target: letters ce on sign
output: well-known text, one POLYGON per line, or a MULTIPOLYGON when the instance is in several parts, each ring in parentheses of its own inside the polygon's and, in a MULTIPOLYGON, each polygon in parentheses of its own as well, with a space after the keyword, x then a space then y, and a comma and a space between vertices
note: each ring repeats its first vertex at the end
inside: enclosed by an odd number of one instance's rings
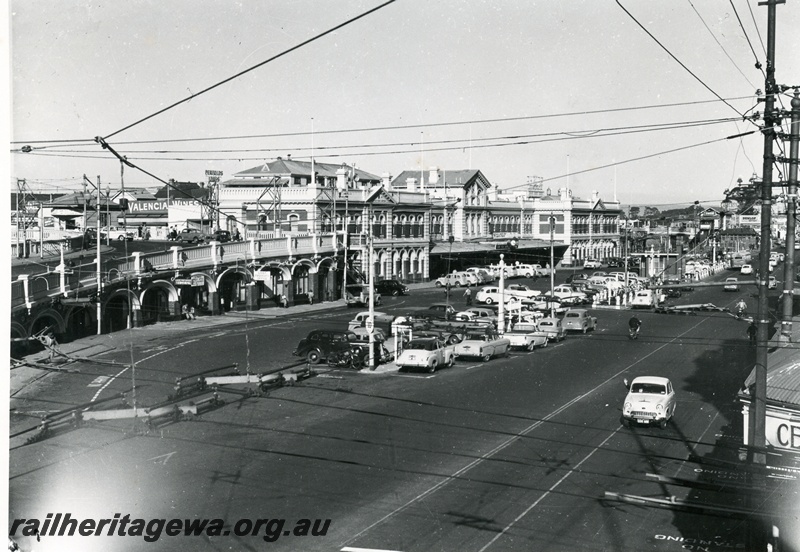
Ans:
MULTIPOLYGON (((775 407, 767 405, 765 431, 767 444, 777 449, 800 453, 800 412, 794 411, 788 409, 775 407)), ((744 444, 748 446, 748 429, 750 408, 747 404, 743 410, 744 418, 743 422, 744 432, 744 444)))

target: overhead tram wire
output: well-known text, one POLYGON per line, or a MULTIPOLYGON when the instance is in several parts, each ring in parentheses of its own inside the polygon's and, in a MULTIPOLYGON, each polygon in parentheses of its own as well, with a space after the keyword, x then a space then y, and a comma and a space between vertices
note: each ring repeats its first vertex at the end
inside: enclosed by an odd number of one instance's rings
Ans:
MULTIPOLYGON (((723 52, 725 55, 750 86, 752 90, 756 90, 758 87, 753 84, 719 41, 691 0, 687 0, 694 11, 703 24, 706 29, 713 39, 723 52)), ((741 27, 741 19, 739 23, 741 27)))
POLYGON ((701 79, 684 64, 650 32, 620 3, 620 0, 615 0, 618 6, 653 40, 675 61, 700 83, 705 88, 726 105, 736 112, 739 116, 744 117, 739 111, 712 89, 701 79))
POLYGON ((395 2, 397 0, 388 0, 382 4, 364 12, 294 46, 259 63, 235 74, 202 90, 153 113, 105 136, 103 140, 107 140, 112 137, 161 114, 223 85, 239 77, 278 59, 315 41, 349 25, 395 2))
MULTIPOLYGON (((350 133, 428 128, 510 122, 613 113, 699 105, 709 103, 717 103, 719 100, 699 100, 699 101, 656 104, 574 112, 473 120, 386 126, 325 130, 316 130, 314 135, 343 134, 350 133)), ((309 136, 309 131, 297 132, 275 133, 270 134, 180 138, 172 139, 125 141, 114 142, 117 146, 128 145, 191 142, 226 140, 257 139, 296 136, 309 136)), ((34 149, 40 150, 52 147, 78 146, 83 145, 94 146, 97 142, 94 138, 83 140, 58 140, 14 141, 9 144, 53 144, 34 149)), ((753 96, 740 96, 726 99, 730 101, 749 99, 753 96)))
MULTIPOLYGON (((747 2, 747 4, 751 17, 753 24, 759 39, 759 44, 761 45, 765 58, 767 55, 766 48, 765 48, 763 39, 761 35, 760 30, 756 21, 750 2, 747 2)), ((759 58, 755 55, 756 59, 759 58)), ((735 12, 735 6, 734 9, 735 12)))
MULTIPOLYGON (((740 118, 723 118, 676 122, 602 128, 583 130, 562 131, 531 134, 508 135, 469 139, 470 143, 527 138, 563 136, 569 136, 575 138, 614 136, 625 135, 623 131, 640 132, 663 130, 671 130, 732 122, 738 122, 740 118)), ((209 154, 238 153, 259 153, 278 152, 288 150, 293 152, 311 150, 311 147, 301 146, 283 146, 267 148, 212 150, 128 150, 128 158, 133 154, 209 154)), ((344 149, 351 149, 389 147, 412 145, 407 141, 400 142, 334 145, 328 146, 316 146, 312 149, 318 151, 328 151, 344 149)), ((466 144, 468 139, 455 139, 427 141, 426 144, 466 144)), ((58 150, 59 153, 84 153, 78 150, 58 150)), ((351 154, 358 155, 355 151, 351 154)))
MULTIPOLYGON (((732 0, 729 0, 731 6, 736 16, 739 25, 745 36, 745 38, 750 48, 755 60, 755 67, 761 71, 763 77, 766 78, 766 75, 759 60, 758 56, 755 51, 749 37, 748 33, 744 27, 741 19, 732 0)), ((754 25, 758 33, 758 27, 755 23, 755 19, 753 19, 754 25)), ((751 9, 751 16, 753 14, 751 9)), ((760 33, 759 38, 760 40, 760 33)), ((762 47, 763 49, 763 42, 762 47)))

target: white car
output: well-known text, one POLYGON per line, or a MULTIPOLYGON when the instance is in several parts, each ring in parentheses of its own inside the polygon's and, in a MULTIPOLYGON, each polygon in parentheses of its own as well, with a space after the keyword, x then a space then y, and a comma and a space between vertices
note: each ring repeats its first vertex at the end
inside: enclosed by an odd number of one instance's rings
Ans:
POLYGON ((438 338, 433 337, 429 338, 417 338, 413 339, 405 346, 403 351, 397 359, 396 364, 399 368, 422 368, 432 373, 439 367, 445 366, 449 367, 453 365, 455 360, 455 353, 452 345, 446 345, 444 341, 438 338))
POLYGON ((517 276, 522 277, 530 278, 534 276, 538 276, 543 274, 542 270, 540 265, 520 264, 515 264, 514 267, 516 271, 517 276))
MULTIPOLYGON (((573 299, 577 302, 584 302, 588 299, 585 293, 574 291, 570 286, 564 285, 553 287, 553 291, 552 295, 563 300, 569 298, 573 299)), ((544 297, 551 297, 551 291, 544 292, 544 297)))
MULTIPOLYGON (((395 320, 395 316, 382 312, 374 311, 373 314, 374 329, 383 329, 385 333, 391 333, 391 327, 395 320)), ((355 316, 348 324, 348 329, 354 331, 358 328, 364 328, 369 317, 369 311, 365 311, 357 314, 355 316)))
POLYGON ((723 291, 739 291, 739 284, 737 278, 727 278, 723 287, 723 291))
POLYGON ((599 268, 603 265, 602 264, 599 260, 593 259, 586 259, 584 262, 583 267, 588 269, 599 268))
POLYGON ((566 331, 561 320, 562 319, 546 317, 539 321, 538 327, 540 332, 544 332, 551 341, 561 341, 565 339, 566 335, 566 331))
MULTIPOLYGON (((480 303, 484 303, 488 305, 494 304, 498 304, 501 300, 500 288, 493 286, 481 288, 475 296, 475 300, 480 303)), ((519 301, 521 298, 504 291, 503 298, 504 303, 511 303, 519 301)))
POLYGON ((109 227, 103 227, 101 230, 101 236, 108 236, 111 240, 115 240, 124 241, 122 240, 132 241, 134 238, 134 232, 123 227, 118 227, 113 226, 109 227))
POLYGON ((532 351, 536 348, 541 347, 546 347, 548 342, 548 338, 546 334, 538 331, 526 331, 522 329, 518 330, 517 329, 504 333, 504 337, 510 341, 510 347, 532 351))
POLYGON ((467 335, 466 339, 456 345, 455 350, 456 358, 471 357, 481 358, 484 362, 488 361, 493 357, 507 354, 510 347, 510 340, 495 334, 473 332, 467 335))
POLYGON ((674 416, 676 405, 676 399, 673 387, 669 379, 662 377, 651 377, 637 377, 630 384, 625 379, 625 385, 629 389, 623 406, 622 417, 622 423, 628 427, 633 423, 640 423, 657 424, 661 429, 665 428, 668 421, 674 416))
POLYGON ((740 270, 740 274, 744 275, 747 274, 753 274, 753 269, 752 265, 748 264, 746 264, 742 266, 740 270))
POLYGON ((533 298, 542 295, 541 291, 531 289, 531 288, 526 285, 522 284, 510 284, 505 288, 507 293, 523 299, 533 298))

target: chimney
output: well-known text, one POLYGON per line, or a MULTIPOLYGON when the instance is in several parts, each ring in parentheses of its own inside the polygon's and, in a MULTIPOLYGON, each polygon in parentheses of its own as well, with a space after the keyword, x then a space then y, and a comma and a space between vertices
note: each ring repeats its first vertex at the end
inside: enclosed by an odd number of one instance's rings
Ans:
POLYGON ((438 185, 439 179, 439 172, 438 167, 435 167, 435 166, 430 168, 429 179, 428 184, 435 187, 438 185))
POLYGON ((417 180, 418 179, 409 177, 406 180, 407 191, 411 191, 412 192, 416 191, 417 180))
POLYGON ((563 202, 564 201, 568 200, 570 196, 570 190, 567 188, 560 188, 559 191, 560 198, 563 202))
POLYGON ((392 178, 390 173, 382 173, 381 178, 381 183, 386 190, 391 190, 391 182, 392 178))
POLYGON ((347 190, 347 179, 348 171, 346 167, 343 166, 336 170, 336 188, 339 190, 347 190))
POLYGON ((595 190, 595 191, 592 192, 592 196, 591 196, 593 204, 597 202, 599 199, 599 192, 595 190))

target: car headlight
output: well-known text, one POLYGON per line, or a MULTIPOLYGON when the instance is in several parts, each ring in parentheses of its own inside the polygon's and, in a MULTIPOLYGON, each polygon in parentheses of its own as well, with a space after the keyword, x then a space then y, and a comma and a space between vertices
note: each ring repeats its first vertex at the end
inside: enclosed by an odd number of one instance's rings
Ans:
POLYGON ((663 406, 661 404, 657 404, 656 407, 657 412, 662 412, 663 410, 663 406))
POLYGON ((632 407, 632 405, 630 402, 626 402, 624 405, 624 411, 630 411, 632 407))

